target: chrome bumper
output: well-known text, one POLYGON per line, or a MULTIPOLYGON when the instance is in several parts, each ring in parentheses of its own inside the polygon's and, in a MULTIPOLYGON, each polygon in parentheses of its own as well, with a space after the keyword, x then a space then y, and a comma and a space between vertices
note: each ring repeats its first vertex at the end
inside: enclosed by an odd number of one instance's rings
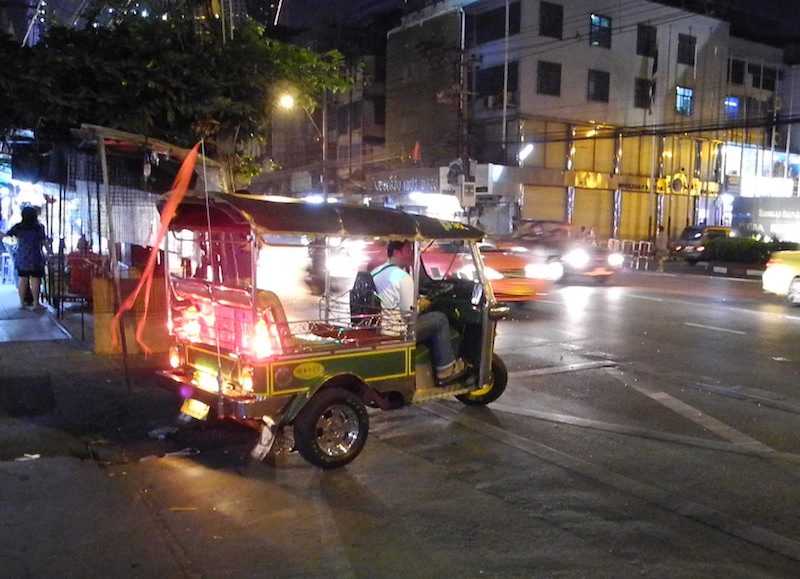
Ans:
MULTIPOLYGON (((225 417, 240 421, 260 420, 265 416, 273 417, 279 415, 291 398, 290 396, 276 398, 251 395, 247 396, 240 395, 236 397, 222 394, 222 408, 225 417)), ((192 398, 204 403, 211 407, 211 411, 215 412, 219 405, 219 397, 218 393, 212 393, 197 386, 189 376, 168 370, 158 371, 158 375, 168 379, 170 387, 175 389, 183 399, 192 398)))

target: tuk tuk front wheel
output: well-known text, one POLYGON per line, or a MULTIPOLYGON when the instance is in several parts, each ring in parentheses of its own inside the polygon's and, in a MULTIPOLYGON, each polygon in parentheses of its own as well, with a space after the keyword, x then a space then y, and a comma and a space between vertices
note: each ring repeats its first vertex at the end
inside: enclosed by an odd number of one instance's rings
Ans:
POLYGON ((368 414, 364 405, 355 394, 342 388, 328 388, 320 391, 312 397, 294 420, 294 430, 295 446, 302 457, 310 463, 324 469, 339 468, 352 461, 362 450, 366 442, 369 426, 368 414))
POLYGON ((492 358, 490 379, 489 384, 481 388, 465 394, 459 395, 456 398, 466 405, 486 405, 496 400, 502 395, 506 388, 508 377, 508 371, 503 361, 497 354, 493 354, 492 358))

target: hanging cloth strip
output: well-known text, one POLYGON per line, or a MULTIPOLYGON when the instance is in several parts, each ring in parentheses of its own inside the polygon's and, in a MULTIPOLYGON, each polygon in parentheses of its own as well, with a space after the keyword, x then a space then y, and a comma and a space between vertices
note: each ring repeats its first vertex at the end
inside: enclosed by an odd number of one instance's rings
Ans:
POLYGON ((160 246, 167 232, 169 224, 186 193, 193 174, 201 142, 197 143, 187 155, 182 164, 173 184, 167 200, 162 210, 160 220, 160 227, 145 268, 137 286, 120 306, 111 323, 112 343, 114 347, 118 347, 120 338, 119 331, 122 315, 132 308, 143 287, 145 288, 144 299, 144 311, 142 317, 137 326, 136 335, 136 340, 146 355, 150 354, 151 350, 144 342, 142 337, 147 317, 153 278, 160 246))

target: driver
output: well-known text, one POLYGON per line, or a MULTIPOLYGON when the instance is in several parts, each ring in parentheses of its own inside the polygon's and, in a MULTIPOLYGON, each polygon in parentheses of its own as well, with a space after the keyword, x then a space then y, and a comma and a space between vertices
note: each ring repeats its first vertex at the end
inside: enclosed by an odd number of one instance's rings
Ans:
MULTIPOLYGON (((371 271, 382 307, 382 327, 390 332, 405 334, 406 321, 414 310, 414 282, 407 270, 413 263, 413 248, 410 241, 389 241, 387 248, 388 262, 371 271)), ((444 313, 436 311, 428 311, 417 316, 416 329, 417 342, 428 341, 436 370, 436 378, 440 384, 452 382, 463 374, 466 368, 463 360, 455 358, 450 340, 450 328, 448 319, 444 313)))

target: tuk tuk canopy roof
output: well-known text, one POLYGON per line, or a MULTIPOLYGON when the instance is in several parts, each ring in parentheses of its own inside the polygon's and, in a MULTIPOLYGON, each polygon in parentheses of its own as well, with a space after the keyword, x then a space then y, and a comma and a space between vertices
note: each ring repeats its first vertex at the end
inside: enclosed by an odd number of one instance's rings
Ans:
POLYGON ((407 213, 395 209, 333 204, 313 204, 296 200, 256 195, 240 194, 208 193, 208 208, 205 196, 187 196, 180 204, 169 226, 174 229, 206 229, 210 223, 212 229, 223 230, 240 229, 252 227, 261 234, 325 236, 379 237, 397 239, 420 240, 440 239, 455 240, 481 240, 484 236, 483 231, 462 223, 407 213))

